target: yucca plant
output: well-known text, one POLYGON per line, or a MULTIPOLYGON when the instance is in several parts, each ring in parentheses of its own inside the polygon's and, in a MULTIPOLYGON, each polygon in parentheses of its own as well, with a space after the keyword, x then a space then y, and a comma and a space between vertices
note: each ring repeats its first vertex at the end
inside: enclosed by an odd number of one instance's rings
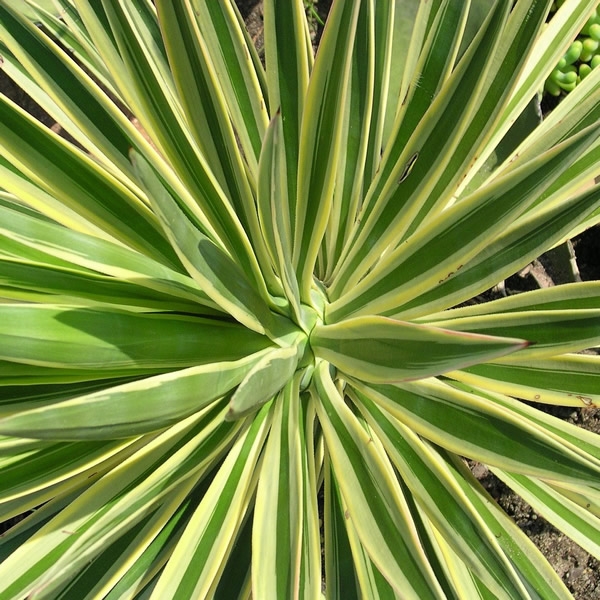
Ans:
POLYGON ((600 438, 550 416, 531 403, 590 407, 600 400, 600 358, 583 352, 600 341, 600 282, 568 284, 486 302, 469 302, 549 249, 600 221, 600 123, 600 69, 592 72, 545 121, 530 130, 515 125, 588 17, 598 0, 567 0, 544 29, 552 0, 396 2, 392 0, 334 0, 315 58, 302 0, 264 0, 264 64, 232 0, 56 0, 54 13, 10 0, 0 0, 0 36, 4 70, 70 135, 68 141, 0 97, 0 435, 0 520, 30 513, 0 539, 0 599, 321 598, 570 598, 570 593, 544 558, 473 477, 464 458, 482 462, 549 520, 595 556, 600 556, 600 438))

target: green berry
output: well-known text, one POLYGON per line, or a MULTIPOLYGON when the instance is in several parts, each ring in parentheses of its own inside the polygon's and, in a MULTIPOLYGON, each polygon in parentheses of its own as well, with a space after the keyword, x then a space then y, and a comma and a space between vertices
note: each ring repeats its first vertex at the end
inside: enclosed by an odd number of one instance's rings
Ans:
POLYGON ((600 23, 595 23, 589 27, 589 36, 593 39, 599 42, 600 38, 600 23))
POLYGON ((591 72, 592 68, 589 64, 586 63, 582 63, 579 67, 579 76, 580 80, 582 80, 591 72))
POLYGON ((600 18, 596 9, 594 11, 586 22, 581 31, 581 34, 586 35, 590 35, 590 28, 594 25, 600 23, 600 18))
POLYGON ((583 43, 579 40, 575 40, 571 45, 561 61, 564 60, 566 65, 571 65, 579 59, 583 49, 583 43))
POLYGON ((586 38, 588 39, 583 40, 583 46, 580 58, 581 62, 589 62, 592 57, 596 52, 600 46, 599 42, 591 38, 586 38))
POLYGON ((558 97, 561 93, 561 89, 559 85, 555 81, 548 77, 544 84, 544 91, 552 96, 558 97))

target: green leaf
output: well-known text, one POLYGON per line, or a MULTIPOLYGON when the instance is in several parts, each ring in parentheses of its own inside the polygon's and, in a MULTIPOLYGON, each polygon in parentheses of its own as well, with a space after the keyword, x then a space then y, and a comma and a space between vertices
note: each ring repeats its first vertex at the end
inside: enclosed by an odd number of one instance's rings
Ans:
POLYGON ((174 311, 205 314, 218 313, 204 308, 190 301, 178 300, 170 296, 135 286, 107 276, 79 272, 73 269, 66 269, 5 258, 0 263, 0 282, 2 286, 0 296, 27 302, 32 301, 57 303, 62 302, 91 306, 95 304, 111 304, 120 306, 159 310, 167 307, 174 311))
POLYGON ((505 403, 494 402, 490 395, 482 396, 456 389, 440 380, 430 379, 415 383, 404 383, 400 385, 366 385, 353 380, 352 386, 421 436, 450 451, 512 472, 577 484, 583 482, 597 485, 600 462, 588 454, 584 456, 564 442, 544 426, 538 426, 533 419, 524 419, 518 410, 505 403))
MULTIPOLYGON (((447 383, 461 391, 469 394, 479 402, 490 403, 503 409, 507 414, 511 414, 530 424, 536 429, 540 431, 544 437, 552 438, 569 452, 573 453, 589 464, 595 466, 600 464, 600 449, 596 442, 596 434, 539 410, 521 401, 505 395, 455 382, 448 379, 447 383)), ((579 480, 578 487, 596 486, 596 481, 590 484, 579 480)), ((570 482, 564 481, 564 485, 572 487, 570 482)), ((554 481, 558 478, 548 478, 554 481)))
MULTIPOLYGON (((369 198, 376 198, 378 194, 383 192, 384 185, 391 172, 397 165, 411 136, 451 73, 464 27, 466 18, 469 13, 470 2, 457 3, 450 1, 443 1, 435 14, 434 20, 421 47, 414 73, 414 79, 409 80, 395 118, 392 141, 386 148, 385 153, 381 159, 382 164, 373 185, 377 187, 369 191, 369 198)), ((422 8, 423 13, 427 12, 428 8, 422 8)), ((402 175, 408 178, 408 171, 402 175)), ((413 35, 419 35, 416 30, 413 35)))
POLYGON ((306 423, 299 395, 299 377, 296 376, 280 393, 276 400, 268 443, 265 450, 257 492, 252 541, 253 550, 264 558, 258 567, 252 570, 254 596, 262 598, 304 598, 311 600, 318 597, 321 587, 319 524, 314 471, 311 467, 313 450, 307 443, 304 432, 314 427, 313 423, 306 423))
POLYGON ((79 395, 57 402, 53 400, 29 410, 19 410, 19 404, 5 407, 18 411, 14 415, 0 418, 0 432, 9 435, 26 435, 33 438, 71 440, 99 440, 129 437, 165 428, 197 412, 224 395, 238 385, 265 351, 234 362, 223 362, 185 369, 120 385, 116 385, 88 394, 79 395))
POLYGON ((364 598, 398 600, 402 597, 385 578, 370 558, 360 540, 352 521, 344 518, 348 511, 347 507, 343 511, 343 525, 349 540, 350 547, 349 552, 354 563, 353 568, 355 572, 349 573, 350 580, 344 582, 343 591, 351 596, 340 596, 344 598, 351 597, 355 593, 357 598, 364 598))
MULTIPOLYGON (((493 133, 487 140, 487 144, 474 164, 472 172, 477 170, 497 145, 534 95, 541 89, 545 80, 568 49, 573 40, 581 30, 593 9, 597 6, 596 0, 575 0, 571 2, 565 2, 562 7, 539 33, 525 64, 516 86, 512 93, 510 98, 495 126, 493 133)), ((559 113, 563 112, 559 104, 559 113)), ((572 117, 578 118, 573 113, 572 117)))
POLYGON ((231 398, 227 415, 227 419, 234 420, 255 411, 263 404, 271 400, 286 384, 292 377, 303 354, 306 341, 300 333, 300 340, 295 344, 270 350, 250 369, 231 398))
POLYGON ((526 293, 509 296, 489 302, 476 304, 429 315, 426 320, 431 323, 453 319, 491 315, 516 313, 528 311, 561 311, 594 310, 600 308, 600 281, 587 281, 574 284, 566 284, 530 291, 526 293))
POLYGON ((138 314, 116 309, 94 309, 48 305, 0 304, 0 359, 54 368, 107 370, 107 374, 116 369, 125 371, 128 376, 145 369, 174 369, 215 362, 239 359, 268 346, 268 340, 237 324, 220 320, 162 314, 138 314))
MULTIPOLYGON (((95 80, 40 28, 16 18, 11 2, 11 6, 0 6, 0 26, 3 41, 18 60, 10 72, 16 75, 18 83, 82 145, 114 175, 119 178, 129 187, 134 189, 133 172, 127 156, 131 145, 144 146, 143 138, 122 112, 98 85, 98 79, 106 86, 110 85, 92 65, 90 61, 85 61, 85 66, 94 73, 95 80), (60 87, 54 84, 60 80, 60 87)), ((54 34, 60 38, 63 45, 67 45, 69 30, 63 27, 54 34)), ((59 27, 62 21, 45 20, 44 25, 59 27)))
POLYGON ((316 326, 311 333, 311 346, 316 355, 332 363, 344 373, 365 381, 380 383, 424 378, 442 373, 448 370, 491 359, 520 350, 527 346, 527 342, 519 339, 487 336, 457 335, 452 331, 379 317, 359 317, 330 325, 316 326))
POLYGON ((325 568, 325 575, 328 597, 337 600, 359 600, 360 594, 356 571, 361 565, 353 555, 347 530, 350 525, 344 516, 345 510, 341 504, 340 492, 328 459, 325 462, 324 485, 324 524, 325 568))
MULTIPOLYGON (((169 519, 160 529, 154 524, 163 516, 159 513, 164 511, 159 510, 151 522, 146 525, 145 529, 151 532, 142 531, 138 539, 134 540, 128 549, 137 559, 130 564, 111 561, 110 567, 102 574, 104 581, 108 580, 106 600, 115 600, 127 597, 140 597, 140 590, 147 590, 148 586, 152 588, 151 582, 156 583, 157 578, 171 554, 175 544, 180 537, 194 512, 196 507, 206 490, 202 484, 192 491, 176 510, 167 505, 166 509, 171 511, 169 519), (111 583, 120 576, 119 582, 108 591, 111 583)), ((118 551, 122 545, 119 540, 115 543, 116 549, 108 548, 105 553, 118 551)), ((99 593, 98 584, 95 589, 91 586, 90 600, 99 593)), ((95 583, 103 584, 102 579, 96 578, 95 583)))
POLYGON ((47 492, 48 499, 61 494, 57 487, 75 488, 87 480, 93 480, 95 472, 105 470, 109 464, 116 465, 137 448, 135 443, 119 441, 80 443, 40 443, 34 448, 22 448, 20 452, 11 451, 6 442, 0 444, 2 455, 1 465, 3 476, 0 488, 0 497, 2 506, 3 520, 7 519, 6 508, 12 501, 20 499, 22 509, 26 506, 28 496, 41 492, 47 492))
POLYGON ((340 395, 329 375, 327 363, 321 361, 317 367, 314 380, 317 410, 331 463, 344 500, 347 506, 346 519, 351 519, 361 542, 377 567, 397 592, 420 598, 443 598, 443 593, 424 555, 393 470, 369 442, 369 435, 358 422, 340 395), (376 495, 367 493, 373 486, 379 491, 376 495))
POLYGON ((469 173, 473 172, 472 165, 486 144, 494 124, 498 121, 523 70, 529 53, 533 51, 534 41, 544 27, 549 5, 548 0, 529 0, 514 3, 490 65, 477 99, 477 105, 455 151, 451 153, 445 169, 439 175, 429 197, 423 204, 408 230, 407 235, 426 219, 444 210, 447 200, 469 177, 469 173))
POLYGON ((459 371, 454 371, 446 375, 464 383, 532 402, 539 402, 564 406, 591 407, 600 405, 600 359, 596 356, 576 354, 567 354, 562 356, 536 360, 523 361, 513 364, 486 363, 464 368, 459 371))
MULTIPOLYGON (((207 46, 200 36, 192 1, 179 3, 164 1, 156 2, 164 41, 178 95, 186 117, 189 128, 223 191, 231 202, 237 215, 250 238, 262 267, 262 272, 268 280, 273 278, 264 240, 259 227, 252 186, 254 179, 247 173, 219 81, 210 60, 207 46)), ((278 290, 277 285, 273 280, 271 286, 278 290)))
POLYGON ((264 280, 256 261, 252 247, 230 200, 223 192, 187 126, 175 91, 153 5, 142 3, 143 10, 138 11, 132 4, 116 2, 92 3, 87 0, 82 0, 77 7, 81 17, 125 99, 147 133, 168 162, 168 166, 158 159, 153 166, 174 190, 182 189, 181 200, 188 213, 192 213, 205 234, 221 244, 251 275, 258 285, 264 286, 264 280))
MULTIPOLYGON (((377 12, 371 3, 363 3, 359 14, 353 51, 350 75, 350 85, 343 110, 344 118, 341 144, 345 152, 340 152, 331 211, 323 244, 323 269, 326 280, 335 266, 359 209, 363 195, 363 188, 369 180, 364 177, 368 175, 367 160, 373 170, 380 157, 368 156, 370 150, 380 146, 381 127, 382 123, 373 110, 375 87, 374 79, 376 67, 382 68, 381 64, 376 65, 375 44, 382 41, 376 37, 376 18, 379 28, 389 29, 392 15, 392 2, 379 3, 377 12), (372 124, 376 131, 370 131, 372 124)), ((381 46, 376 49, 382 51, 381 46)))
POLYGON ((320 45, 319 54, 311 74, 300 133, 300 147, 298 161, 298 181, 293 253, 293 259, 300 287, 302 302, 310 304, 314 269, 321 241, 325 232, 331 206, 331 200, 338 161, 343 123, 343 114, 338 107, 343 106, 347 92, 355 31, 361 2, 352 1, 333 4, 320 45))
POLYGON ((208 597, 218 582, 232 548, 236 534, 241 527, 245 513, 256 486, 255 473, 271 420, 271 405, 263 407, 247 426, 231 448, 176 546, 171 557, 151 597, 158 600, 168 595, 183 599, 208 597))
POLYGON ((0 433, 0 485, 0 522, 23 514, 24 520, 0 537, 0 598, 61 600, 306 598, 568 600, 571 596, 554 569, 473 477, 467 457, 497 471, 538 510, 595 555, 600 554, 600 446, 598 435, 541 411, 537 402, 589 407, 599 403, 599 357, 574 353, 600 343, 600 282, 563 285, 482 303, 484 291, 600 220, 600 70, 594 71, 539 127, 535 121, 538 88, 596 6, 598 0, 566 0, 546 27, 551 0, 402 0, 334 0, 324 30, 315 26, 313 0, 267 0, 256 6, 237 0, 52 0, 59 19, 29 0, 27 17, 21 0, 0 0, 0 49, 5 73, 56 125, 50 130, 5 97, 0 106, 0 433), (250 16, 258 27, 250 34, 243 21, 250 16), (522 114, 535 118, 523 128, 522 114))
POLYGON ((482 87, 500 37, 504 30, 509 8, 506 3, 498 2, 478 36, 445 86, 444 92, 438 96, 407 142, 398 130, 386 146, 386 158, 370 187, 345 252, 334 274, 335 281, 331 288, 331 298, 335 300, 361 277, 392 241, 400 241, 419 210, 426 194, 445 170, 476 110, 482 87), (396 151, 390 150, 397 144, 396 151))
POLYGON ((135 166, 143 183, 149 189, 151 202, 164 227, 166 234, 172 242, 182 263, 210 298, 239 321, 251 329, 260 333, 273 332, 272 316, 268 306, 237 262, 198 229, 181 207, 154 171, 151 165, 140 155, 134 153, 133 158, 135 166))
POLYGON ((189 129, 222 189, 233 204, 236 213, 247 226, 247 197, 251 192, 233 130, 215 72, 212 67, 206 45, 200 35, 191 0, 176 3, 158 0, 157 11, 161 24, 164 43, 178 97, 187 120, 189 129))
POLYGON ((477 191, 431 219, 402 244, 384 256, 374 269, 341 298, 331 303, 327 312, 327 319, 336 321, 351 315, 374 313, 393 310, 409 299, 450 278, 464 266, 466 262, 485 250, 493 232, 500 232, 534 202, 568 165, 597 140, 600 129, 596 124, 489 185, 477 191))

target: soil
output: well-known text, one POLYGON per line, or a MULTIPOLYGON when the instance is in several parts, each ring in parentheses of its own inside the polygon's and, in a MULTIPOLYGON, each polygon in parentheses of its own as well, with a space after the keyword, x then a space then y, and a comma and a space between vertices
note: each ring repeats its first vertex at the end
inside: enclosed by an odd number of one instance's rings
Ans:
MULTIPOLYGON (((478 463, 471 463, 472 471, 505 511, 541 550, 566 584, 576 600, 600 600, 600 562, 594 558, 537 514, 532 508, 489 471, 485 466, 478 463)), ((564 274, 557 271, 554 260, 544 255, 528 267, 504 282, 503 293, 512 293, 564 283, 564 274)), ((600 226, 595 226, 572 240, 572 249, 581 280, 600 280, 600 226)), ((600 409, 578 409, 540 405, 540 409, 549 412, 555 416, 600 434, 600 409)), ((260 53, 262 47, 262 9, 260 0, 237 0, 237 4, 260 53)), ((0 93, 4 93, 53 129, 58 126, 0 71, 0 93)), ((311 32, 316 45, 321 31, 319 20, 324 21, 332 0, 305 0, 305 5, 310 5, 315 11, 311 20, 311 32)), ((481 296, 487 300, 497 296, 501 291, 498 287, 481 296)), ((0 534, 17 520, 13 519, 9 522, 0 524, 0 534)))

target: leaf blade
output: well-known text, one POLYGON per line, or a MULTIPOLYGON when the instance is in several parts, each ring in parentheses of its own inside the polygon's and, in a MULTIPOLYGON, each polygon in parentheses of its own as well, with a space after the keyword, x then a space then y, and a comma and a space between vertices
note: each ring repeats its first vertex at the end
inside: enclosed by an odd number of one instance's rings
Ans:
POLYGON ((316 326, 311 333, 311 345, 316 355, 330 362, 347 374, 365 381, 380 383, 415 379, 437 375, 456 366, 477 363, 520 350, 528 344, 521 339, 494 337, 466 337, 456 336, 448 330, 427 327, 407 322, 397 321, 383 317, 359 317, 330 325, 316 326))

